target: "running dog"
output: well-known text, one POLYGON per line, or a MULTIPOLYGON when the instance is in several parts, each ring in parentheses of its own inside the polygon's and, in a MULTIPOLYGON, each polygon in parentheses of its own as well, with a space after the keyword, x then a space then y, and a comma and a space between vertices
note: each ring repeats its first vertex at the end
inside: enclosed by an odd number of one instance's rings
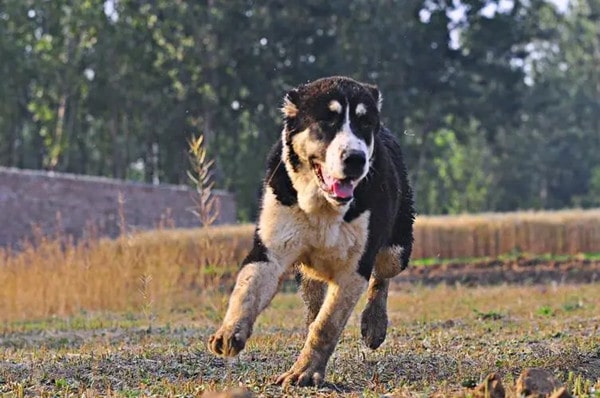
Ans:
POLYGON ((300 277, 300 288, 307 307, 308 334, 304 345, 294 365, 277 379, 278 384, 317 385, 323 382, 327 364, 351 313, 362 293, 367 289, 367 303, 361 315, 361 334, 366 345, 374 350, 385 340, 387 325, 387 299, 389 280, 407 267, 412 249, 414 213, 412 193, 398 140, 379 122, 382 98, 377 87, 344 77, 328 77, 300 86, 286 93, 282 109, 284 122, 281 138, 273 147, 268 158, 262 197, 262 207, 255 232, 253 248, 243 262, 221 327, 209 338, 208 347, 215 355, 235 356, 242 350, 251 334, 255 320, 270 302, 277 291, 280 280, 288 269, 295 267, 300 277))

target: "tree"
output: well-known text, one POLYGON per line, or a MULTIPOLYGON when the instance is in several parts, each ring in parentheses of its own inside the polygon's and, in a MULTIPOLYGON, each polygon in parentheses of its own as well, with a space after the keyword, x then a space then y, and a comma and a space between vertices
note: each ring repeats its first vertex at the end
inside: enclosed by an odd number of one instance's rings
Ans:
POLYGON ((292 3, 273 0, 258 3, 246 0, 190 2, 159 0, 105 0, 65 1, 4 0, 0 17, 0 165, 57 170, 157 182, 187 183, 187 143, 190 136, 204 135, 210 158, 214 158, 217 185, 235 192, 241 220, 254 218, 266 154, 282 130, 279 106, 286 91, 302 82, 337 73, 378 84, 383 93, 383 122, 401 138, 420 212, 433 213, 593 205, 600 148, 600 102, 598 0, 575 0, 565 15, 543 0, 505 2, 497 0, 451 2, 444 0, 360 0, 292 3))

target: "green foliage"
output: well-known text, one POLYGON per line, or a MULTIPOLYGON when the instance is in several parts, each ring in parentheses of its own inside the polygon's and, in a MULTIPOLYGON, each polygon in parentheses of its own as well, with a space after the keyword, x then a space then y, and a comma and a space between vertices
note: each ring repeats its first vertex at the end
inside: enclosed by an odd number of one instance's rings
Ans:
POLYGON ((187 137, 196 132, 204 135, 209 156, 216 160, 214 171, 217 186, 236 192, 240 219, 252 219, 256 214, 258 189, 266 154, 282 127, 278 108, 287 89, 305 81, 339 73, 379 84, 384 96, 384 123, 402 139, 420 213, 445 213, 600 205, 600 102, 600 33, 598 21, 599 0, 574 0, 566 13, 560 13, 547 1, 515 1, 512 8, 493 11, 503 2, 421 0, 370 2, 364 0, 288 3, 269 1, 189 2, 120 0, 54 1, 4 0, 0 12, 0 165, 93 174, 153 182, 187 183, 187 137))
POLYGON ((554 316, 555 312, 553 308, 551 306, 547 305, 542 305, 544 306, 540 306, 537 310, 537 314, 543 316, 550 317, 554 316))
MULTIPOLYGON (((434 145, 436 155, 429 165, 428 174, 437 178, 429 178, 418 186, 417 194, 419 198, 419 207, 424 213, 445 214, 457 214, 463 212, 480 212, 486 210, 486 202, 490 183, 488 175, 489 169, 486 163, 487 156, 481 146, 461 144, 453 130, 441 129, 435 132, 434 145)), ((477 141, 477 135, 472 141, 477 141)))
POLYGON ((589 191, 581 197, 579 204, 583 206, 590 207, 594 206, 596 207, 600 206, 600 166, 597 166, 590 170, 589 191))

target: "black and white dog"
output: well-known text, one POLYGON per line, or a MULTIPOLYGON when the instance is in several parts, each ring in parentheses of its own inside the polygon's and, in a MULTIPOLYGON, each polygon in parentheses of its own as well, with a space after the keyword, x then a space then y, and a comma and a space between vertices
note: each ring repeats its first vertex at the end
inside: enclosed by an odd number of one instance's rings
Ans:
POLYGON ((255 234, 254 247, 244 261, 236 282, 222 326, 208 341, 209 350, 218 355, 235 356, 243 349, 257 317, 271 301, 286 270, 296 266, 301 276, 302 295, 308 309, 308 336, 300 354, 292 368, 277 379, 278 383, 303 385, 320 384, 323 380, 327 363, 358 299, 368 286, 367 303, 361 317, 361 333, 366 346, 375 349, 385 340, 387 325, 386 305, 389 279, 407 267, 412 248, 414 212, 412 194, 400 148, 396 139, 380 122, 381 95, 376 86, 360 83, 344 76, 320 79, 292 90, 286 95, 283 106, 284 126, 281 139, 270 152, 263 190, 262 207, 255 234))

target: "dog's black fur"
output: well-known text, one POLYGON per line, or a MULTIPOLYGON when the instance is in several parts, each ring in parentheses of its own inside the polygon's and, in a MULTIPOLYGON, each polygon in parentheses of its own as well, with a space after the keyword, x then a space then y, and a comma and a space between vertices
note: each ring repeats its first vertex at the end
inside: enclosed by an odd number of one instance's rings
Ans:
POLYGON ((308 313, 309 333, 304 347, 293 368, 279 377, 279 383, 319 384, 323 379, 328 359, 357 300, 369 281, 367 304, 362 314, 361 334, 368 347, 377 348, 385 339, 387 324, 386 302, 389 279, 407 267, 412 250, 414 213, 412 193, 398 140, 380 122, 381 95, 376 87, 343 77, 332 77, 318 80, 292 90, 286 95, 284 106, 284 129, 281 139, 273 147, 268 157, 261 212, 255 234, 253 248, 243 262, 223 325, 209 340, 209 349, 219 355, 235 356, 243 349, 257 315, 267 306, 277 289, 277 281, 290 267, 297 266, 308 313), (350 164, 347 155, 350 151, 358 156, 358 163, 350 164))

